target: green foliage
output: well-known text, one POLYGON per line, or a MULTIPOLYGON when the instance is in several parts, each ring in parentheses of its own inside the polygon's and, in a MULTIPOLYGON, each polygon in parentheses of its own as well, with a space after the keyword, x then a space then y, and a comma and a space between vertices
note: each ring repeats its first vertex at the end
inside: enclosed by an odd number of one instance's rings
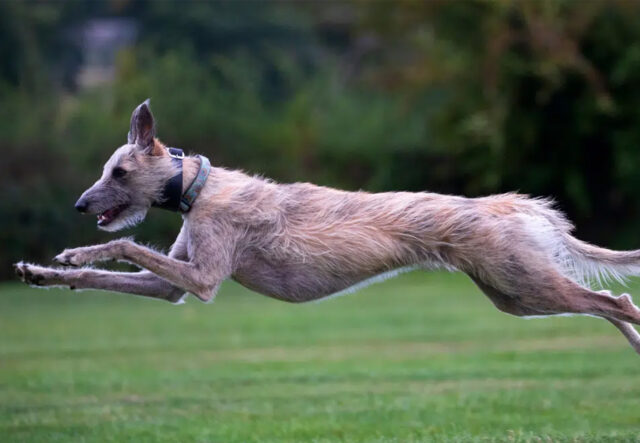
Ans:
MULTIPOLYGON (((106 157, 125 140, 131 109, 150 96, 162 140, 171 145, 208 155, 215 164, 266 175, 281 181, 305 180, 350 189, 431 191, 477 195, 513 190, 554 197, 578 224, 580 237, 620 247, 636 247, 635 223, 640 215, 639 175, 640 159, 640 8, 637 3, 594 1, 585 6, 580 2, 532 1, 512 2, 458 1, 306 4, 222 2, 202 3, 186 8, 179 2, 0 2, 0 138, 3 150, 0 179, 5 196, 0 202, 0 276, 9 276, 11 263, 20 259, 47 260, 61 247, 111 238, 95 231, 93 221, 79 218, 71 209, 76 197, 95 180, 106 157), (78 28, 95 17, 128 17, 139 25, 138 43, 117 53, 114 82, 90 89, 78 89, 73 82, 81 62, 78 28)), ((153 213, 148 223, 132 232, 142 240, 155 240, 167 247, 180 220, 175 216, 153 213)))

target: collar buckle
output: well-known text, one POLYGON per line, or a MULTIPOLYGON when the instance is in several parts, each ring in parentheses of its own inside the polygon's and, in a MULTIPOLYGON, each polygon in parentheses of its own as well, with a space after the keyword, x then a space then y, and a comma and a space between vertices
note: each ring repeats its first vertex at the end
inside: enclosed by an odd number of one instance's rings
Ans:
POLYGON ((185 155, 183 150, 178 148, 167 148, 167 151, 170 157, 176 159, 181 160, 185 158, 185 155))

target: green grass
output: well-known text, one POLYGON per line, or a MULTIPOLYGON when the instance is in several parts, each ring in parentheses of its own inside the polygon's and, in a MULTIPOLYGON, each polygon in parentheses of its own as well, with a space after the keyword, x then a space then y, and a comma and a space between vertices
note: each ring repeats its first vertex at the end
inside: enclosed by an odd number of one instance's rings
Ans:
POLYGON ((292 305, 259 296, 230 283, 224 286, 212 306, 189 299, 186 305, 176 306, 131 296, 58 290, 42 291, 15 284, 0 285, 0 441, 71 441, 156 442, 214 441, 218 442, 277 441, 636 441, 640 440, 640 360, 623 337, 606 321, 583 317, 522 320, 499 313, 463 275, 411 274, 368 288, 360 293, 315 304, 292 305))

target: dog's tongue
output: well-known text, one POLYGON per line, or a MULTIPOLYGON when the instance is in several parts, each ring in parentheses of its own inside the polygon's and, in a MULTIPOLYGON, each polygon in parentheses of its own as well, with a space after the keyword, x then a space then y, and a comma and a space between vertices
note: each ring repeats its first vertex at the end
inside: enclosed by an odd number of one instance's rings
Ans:
POLYGON ((111 222, 114 218, 116 214, 118 208, 112 208, 98 215, 98 225, 105 225, 111 222))

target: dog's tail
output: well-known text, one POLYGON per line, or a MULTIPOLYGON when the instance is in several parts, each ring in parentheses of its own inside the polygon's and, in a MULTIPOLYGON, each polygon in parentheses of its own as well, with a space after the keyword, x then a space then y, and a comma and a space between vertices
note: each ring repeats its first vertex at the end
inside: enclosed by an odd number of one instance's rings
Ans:
POLYGON ((617 251, 595 246, 577 239, 569 234, 565 234, 565 239, 564 243, 568 253, 568 260, 565 261, 564 266, 573 274, 575 278, 584 283, 592 282, 596 282, 601 285, 605 282, 612 280, 625 283, 627 276, 640 276, 640 250, 624 251, 617 251))

